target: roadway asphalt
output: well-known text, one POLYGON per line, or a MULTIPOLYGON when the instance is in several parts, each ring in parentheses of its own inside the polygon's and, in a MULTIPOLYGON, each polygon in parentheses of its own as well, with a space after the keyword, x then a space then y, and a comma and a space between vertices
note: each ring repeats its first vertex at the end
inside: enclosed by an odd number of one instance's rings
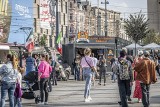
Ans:
MULTIPOLYGON (((42 106, 35 104, 34 100, 30 100, 22 99, 22 103, 23 107, 120 107, 118 103, 117 103, 119 100, 119 95, 118 90, 117 83, 112 83, 112 80, 111 82, 110 77, 108 77, 106 86, 101 85, 98 85, 98 81, 96 81, 96 85, 94 86, 92 86, 91 92, 91 96, 93 100, 91 102, 85 103, 84 100, 83 96, 84 90, 84 86, 85 82, 83 81, 76 81, 72 80, 66 81, 58 81, 58 85, 57 86, 53 86, 53 91, 49 93, 49 104, 47 105, 42 105, 42 106)), ((149 107, 160 107, 160 82, 157 82, 157 83, 151 86, 150 97, 151 102, 151 106, 149 107)), ((130 106, 128 107, 143 107, 141 103, 136 103, 137 99, 133 99, 132 97, 132 103, 128 105, 130 106)), ((35 93, 39 94, 39 91, 35 93)), ((160 77, 158 80, 160 81, 160 77)), ((133 89, 134 91, 134 88, 133 89)))

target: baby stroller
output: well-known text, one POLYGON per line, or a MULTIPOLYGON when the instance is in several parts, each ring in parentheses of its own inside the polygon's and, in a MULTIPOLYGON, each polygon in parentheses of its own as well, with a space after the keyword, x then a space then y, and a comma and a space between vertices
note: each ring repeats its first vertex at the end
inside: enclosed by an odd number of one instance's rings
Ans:
POLYGON ((35 102, 36 104, 40 102, 40 95, 36 95, 34 91, 40 90, 39 89, 38 74, 38 72, 33 71, 31 72, 30 72, 26 75, 24 77, 22 83, 22 89, 23 95, 22 93, 22 98, 27 99, 35 99, 35 102))

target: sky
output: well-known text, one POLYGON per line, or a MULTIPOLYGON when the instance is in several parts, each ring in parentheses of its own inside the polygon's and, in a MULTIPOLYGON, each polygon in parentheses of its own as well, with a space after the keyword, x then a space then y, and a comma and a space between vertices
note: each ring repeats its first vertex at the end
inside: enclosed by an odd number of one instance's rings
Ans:
MULTIPOLYGON (((147 15, 147 0, 108 0, 109 4, 107 5, 107 9, 116 11, 121 12, 121 16, 122 18, 126 18, 130 15, 128 14, 136 14, 141 11, 142 11, 143 14, 147 15)), ((97 6, 98 2, 98 0, 89 0, 87 1, 91 1, 91 5, 93 6, 97 6)), ((105 5, 100 3, 106 1, 104 0, 99 0, 100 7, 105 8, 105 5)), ((81 0, 84 1, 86 0, 81 0)))

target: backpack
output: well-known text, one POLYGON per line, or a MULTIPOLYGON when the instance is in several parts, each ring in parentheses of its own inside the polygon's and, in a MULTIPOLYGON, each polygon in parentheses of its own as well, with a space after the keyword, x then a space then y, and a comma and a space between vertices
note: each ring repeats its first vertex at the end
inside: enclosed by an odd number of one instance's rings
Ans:
POLYGON ((130 78, 129 71, 129 67, 128 60, 121 59, 123 60, 118 60, 119 66, 118 73, 120 80, 129 80, 130 78))

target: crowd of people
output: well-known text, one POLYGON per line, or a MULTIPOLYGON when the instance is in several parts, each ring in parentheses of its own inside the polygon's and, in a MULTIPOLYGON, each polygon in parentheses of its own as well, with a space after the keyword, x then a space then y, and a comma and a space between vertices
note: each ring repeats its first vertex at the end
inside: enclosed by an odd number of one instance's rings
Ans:
POLYGON ((23 55, 22 62, 22 67, 19 66, 19 61, 18 57, 15 56, 10 54, 6 55, 6 63, 1 65, 0 69, 1 83, 1 98, 0 107, 5 107, 5 103, 7 92, 9 96, 9 103, 10 107, 22 107, 21 101, 22 93, 22 78, 31 72, 37 72, 38 74, 38 78, 37 82, 39 83, 40 95, 40 100, 39 104, 43 104, 47 105, 48 103, 48 92, 52 89, 48 89, 51 77, 53 77, 53 85, 57 85, 57 83, 55 73, 55 68, 56 62, 53 58, 48 55, 43 54, 39 55, 35 54, 33 58, 31 53, 28 53, 28 56, 25 58, 23 55))
MULTIPOLYGON (((131 97, 132 91, 133 82, 135 81, 135 89, 133 92, 133 98, 137 98, 138 103, 142 102, 145 107, 149 107, 150 103, 149 98, 150 85, 155 83, 157 81, 156 74, 156 70, 158 74, 160 74, 159 70, 160 66, 160 54, 156 53, 153 58, 148 51, 139 51, 137 56, 133 57, 127 54, 127 50, 125 48, 120 51, 118 58, 114 57, 110 60, 112 75, 112 79, 114 83, 117 82, 118 84, 120 100, 118 103, 124 107, 128 107, 128 102, 132 101, 131 97)), ((2 77, 1 82, 2 83, 1 88, 1 101, 0 106, 5 107, 5 99, 8 92, 9 97, 10 107, 22 107, 21 101, 22 93, 21 86, 22 88, 22 78, 26 75, 31 72, 38 72, 38 80, 40 92, 40 100, 39 104, 43 104, 48 105, 48 98, 49 94, 48 94, 51 89, 48 89, 50 80, 50 77, 53 77, 53 84, 57 86, 57 81, 55 71, 56 66, 56 62, 53 58, 48 55, 43 54, 37 55, 32 56, 32 54, 28 52, 28 56, 22 58, 22 67, 19 66, 19 59, 14 56, 10 54, 6 55, 6 63, 1 65, 0 70, 0 76, 2 77)), ((90 48, 86 48, 84 51, 84 56, 82 57, 77 54, 72 64, 74 68, 74 79, 78 81, 85 80, 84 101, 89 103, 92 99, 90 94, 91 86, 96 84, 95 81, 96 78, 99 78, 98 84, 102 86, 102 77, 104 80, 103 84, 105 87, 106 83, 107 63, 104 55, 102 55, 97 59, 90 48)))
MULTIPOLYGON (((160 63, 160 53, 156 52, 155 51, 154 56, 152 55, 147 51, 139 51, 137 56, 134 57, 130 55, 127 55, 127 50, 128 49, 124 48, 120 51, 118 58, 114 57, 110 60, 112 75, 111 79, 112 79, 114 84, 117 81, 119 89, 120 100, 118 103, 123 107, 128 107, 128 102, 132 101, 131 97, 133 84, 134 80, 135 82, 135 87, 133 91, 133 98, 137 98, 137 103, 142 103, 144 107, 149 107, 150 103, 149 101, 149 97, 150 85, 155 83, 157 81, 156 72, 156 70, 159 75, 160 63)), ((85 102, 90 102, 92 99, 90 95, 90 91, 92 83, 95 84, 95 76, 96 74, 99 79, 99 80, 98 84, 101 85, 101 80, 103 75, 104 81, 104 86, 106 83, 106 75, 107 69, 106 60, 104 56, 103 55, 99 57, 99 60, 95 58, 93 53, 92 53, 90 48, 86 48, 84 51, 84 56, 81 58, 78 54, 76 57, 73 63, 73 65, 75 69, 75 80, 80 80, 80 78, 85 80, 86 81, 84 95, 85 102), (97 70, 98 71, 100 72, 98 74, 97 70)))

